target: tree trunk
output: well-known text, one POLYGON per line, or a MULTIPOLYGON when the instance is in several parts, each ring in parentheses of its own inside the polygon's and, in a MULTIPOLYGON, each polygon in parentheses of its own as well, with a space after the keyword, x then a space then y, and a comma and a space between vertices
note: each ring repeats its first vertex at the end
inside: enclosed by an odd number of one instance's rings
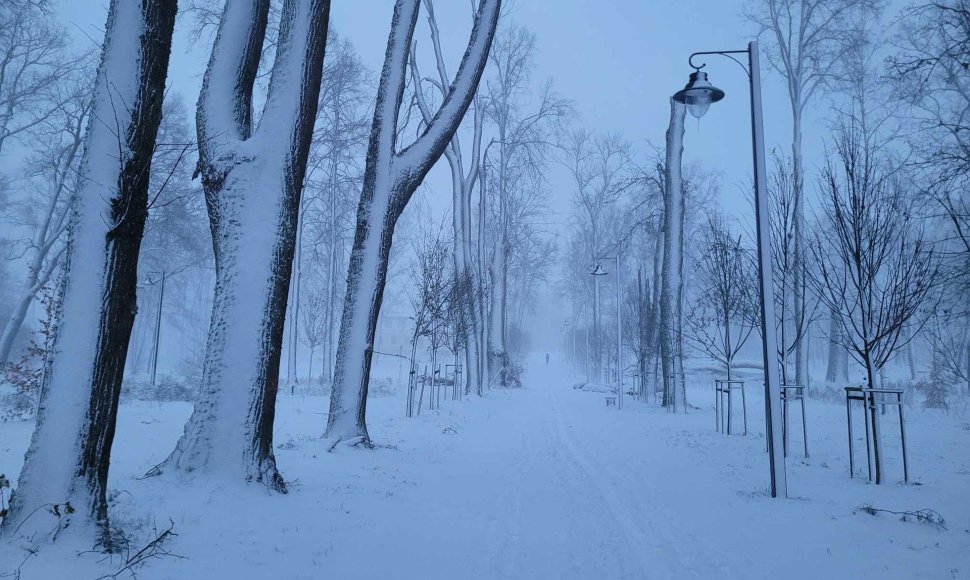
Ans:
POLYGON ((389 255, 395 224, 414 192, 450 142, 472 100, 485 66, 498 18, 501 0, 481 0, 477 9, 468 46, 450 90, 432 120, 415 142, 400 152, 397 147, 398 117, 406 83, 408 56, 418 15, 420 0, 396 0, 376 101, 361 197, 358 208, 357 227, 348 270, 346 298, 344 304, 328 420, 325 436, 349 443, 370 445, 365 416, 375 328, 383 297, 389 255))
POLYGON ((659 383, 656 373, 660 356, 660 312, 662 281, 662 272, 664 251, 662 231, 664 219, 661 215, 658 219, 658 227, 655 241, 650 315, 648 324, 649 330, 649 343, 648 347, 649 359, 649 368, 652 373, 650 388, 655 392, 659 383))
POLYGON ((5 363, 10 362, 12 350, 16 338, 26 318, 29 308, 35 297, 37 292, 32 289, 36 286, 36 281, 32 273, 24 285, 24 290, 15 302, 14 307, 0 337, 0 368, 5 363))
POLYGON ((80 188, 73 203, 64 281, 60 289, 53 352, 43 376, 36 427, 2 532, 42 539, 54 528, 71 530, 110 549, 106 496, 107 478, 127 348, 136 311, 137 261, 147 213, 150 165, 162 112, 164 86, 177 6, 175 0, 145 0, 137 2, 114 0, 110 6, 102 55, 93 98, 93 111, 80 172, 80 188), (52 525, 50 505, 60 506, 59 522, 52 525))
POLYGON ((845 349, 841 343, 841 327, 839 321, 839 314, 832 309, 829 314, 830 318, 828 364, 827 362, 826 382, 833 384, 840 384, 848 381, 845 349))
POLYGON ((664 406, 676 406, 676 385, 671 384, 670 378, 673 372, 683 372, 680 360, 680 324, 682 288, 681 273, 682 269, 683 211, 682 157, 683 149, 684 123, 686 106, 670 99, 671 109, 670 123, 666 135, 665 183, 663 198, 664 204, 664 257, 662 269, 662 283, 660 313, 661 366, 664 384, 664 406))
POLYGON ((505 375, 507 355, 507 345, 505 341, 505 314, 506 265, 505 254, 499 241, 495 249, 493 259, 489 269, 490 287, 490 296, 488 346, 488 383, 505 386, 506 379, 505 375))
POLYGON ((329 17, 329 0, 288 1, 283 6, 276 58, 259 129, 254 134, 250 128, 251 94, 267 23, 269 0, 227 3, 206 74, 198 107, 199 165, 210 218, 216 264, 216 287, 199 399, 175 449, 159 470, 174 469, 183 472, 218 472, 233 478, 261 482, 283 493, 286 485, 276 468, 272 440, 285 316, 293 263, 300 198, 317 106, 329 17))
MULTIPOLYGON (((794 237, 793 248, 794 252, 793 275, 793 293, 795 356, 795 384, 807 385, 807 366, 805 340, 806 297, 804 227, 804 177, 802 153, 802 110, 800 105, 793 105, 793 129, 792 156, 794 205, 793 212, 794 221, 793 228, 794 237)), ((798 96, 795 101, 800 103, 802 97, 798 96)))

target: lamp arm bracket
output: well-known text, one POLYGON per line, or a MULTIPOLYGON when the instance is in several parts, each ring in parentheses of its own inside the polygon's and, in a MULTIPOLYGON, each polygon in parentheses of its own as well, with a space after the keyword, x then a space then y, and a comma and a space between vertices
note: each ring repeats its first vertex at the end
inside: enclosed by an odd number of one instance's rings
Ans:
POLYGON ((750 80, 751 75, 749 69, 741 61, 730 55, 737 54, 750 54, 748 49, 742 50, 716 51, 709 51, 695 52, 690 55, 688 61, 689 65, 697 71, 698 71, 705 67, 706 63, 695 65, 693 61, 694 57, 704 55, 719 55, 727 57, 738 64, 744 71, 750 80))

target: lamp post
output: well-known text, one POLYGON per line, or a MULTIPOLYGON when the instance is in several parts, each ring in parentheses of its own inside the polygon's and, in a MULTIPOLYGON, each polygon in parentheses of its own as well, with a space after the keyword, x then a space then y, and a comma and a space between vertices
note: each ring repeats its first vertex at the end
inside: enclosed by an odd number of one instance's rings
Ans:
MULTIPOLYGON (((616 302, 617 332, 616 336, 617 340, 617 406, 618 410, 623 408, 622 364, 622 326, 621 309, 620 256, 619 252, 612 258, 597 258, 597 260, 611 259, 615 260, 616 286, 616 302)), ((594 277, 604 276, 608 273, 598 261, 591 273, 594 277)))
POLYGON ((160 343, 160 333, 162 316, 162 311, 167 273, 164 270, 160 272, 160 279, 156 280, 150 276, 146 281, 146 285, 152 285, 159 284, 159 294, 156 315, 156 322, 153 339, 153 348, 151 354, 150 384, 153 388, 156 383, 156 378, 157 366, 160 343))
POLYGON ((685 88, 674 95, 674 100, 685 104, 689 112, 696 118, 702 117, 710 105, 724 98, 725 93, 710 83, 706 73, 701 70, 707 64, 694 65, 693 58, 702 55, 722 55, 734 60, 744 69, 744 64, 731 55, 748 54, 748 66, 745 70, 748 75, 750 89, 757 243, 759 274, 759 290, 765 383, 766 424, 771 482, 771 493, 773 497, 787 497, 786 469, 783 452, 780 384, 778 375, 777 342, 774 331, 773 277, 769 235, 767 182, 759 57, 757 41, 751 41, 746 50, 696 52, 690 55, 688 62, 694 69, 685 88))

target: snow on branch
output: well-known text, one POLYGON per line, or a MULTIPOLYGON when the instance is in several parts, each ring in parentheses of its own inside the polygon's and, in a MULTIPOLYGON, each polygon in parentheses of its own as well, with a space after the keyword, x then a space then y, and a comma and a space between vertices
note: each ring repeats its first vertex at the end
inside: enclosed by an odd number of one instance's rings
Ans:
POLYGON ((215 42, 204 78, 200 101, 202 112, 197 119, 201 148, 211 139, 229 139, 244 140, 249 137, 252 129, 252 96, 268 20, 270 0, 236 0, 226 3, 215 42), (225 103, 233 103, 228 108, 225 103))
MULTIPOLYGON (((441 105, 428 124, 424 133, 409 147, 397 154, 397 159, 403 163, 400 171, 412 174, 423 175, 445 148, 476 94, 478 83, 486 65, 490 45, 497 25, 501 0, 481 0, 477 9, 469 42, 455 78, 446 91, 441 105)), ((408 0, 414 11, 405 47, 409 46, 414 29, 418 0, 408 0)), ((405 71, 401 62, 399 84, 403 90, 405 71)), ((444 74, 443 65, 439 63, 439 74, 444 74)), ((408 51, 404 50, 404 57, 402 61, 407 58, 408 51)), ((429 15, 433 20, 433 11, 429 15)))

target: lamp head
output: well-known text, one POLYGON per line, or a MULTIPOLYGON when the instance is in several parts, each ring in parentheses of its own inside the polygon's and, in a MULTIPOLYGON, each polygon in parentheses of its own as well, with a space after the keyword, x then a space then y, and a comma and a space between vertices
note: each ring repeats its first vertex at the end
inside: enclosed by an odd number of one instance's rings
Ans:
POLYGON ((677 92, 673 97, 675 101, 685 104, 691 115, 699 119, 705 114, 710 104, 722 100, 725 95, 724 91, 713 86, 708 80, 707 74, 697 68, 690 76, 685 88, 677 92))
POLYGON ((602 266, 602 264, 596 263, 594 269, 589 273, 594 276, 601 276, 609 274, 602 266))

